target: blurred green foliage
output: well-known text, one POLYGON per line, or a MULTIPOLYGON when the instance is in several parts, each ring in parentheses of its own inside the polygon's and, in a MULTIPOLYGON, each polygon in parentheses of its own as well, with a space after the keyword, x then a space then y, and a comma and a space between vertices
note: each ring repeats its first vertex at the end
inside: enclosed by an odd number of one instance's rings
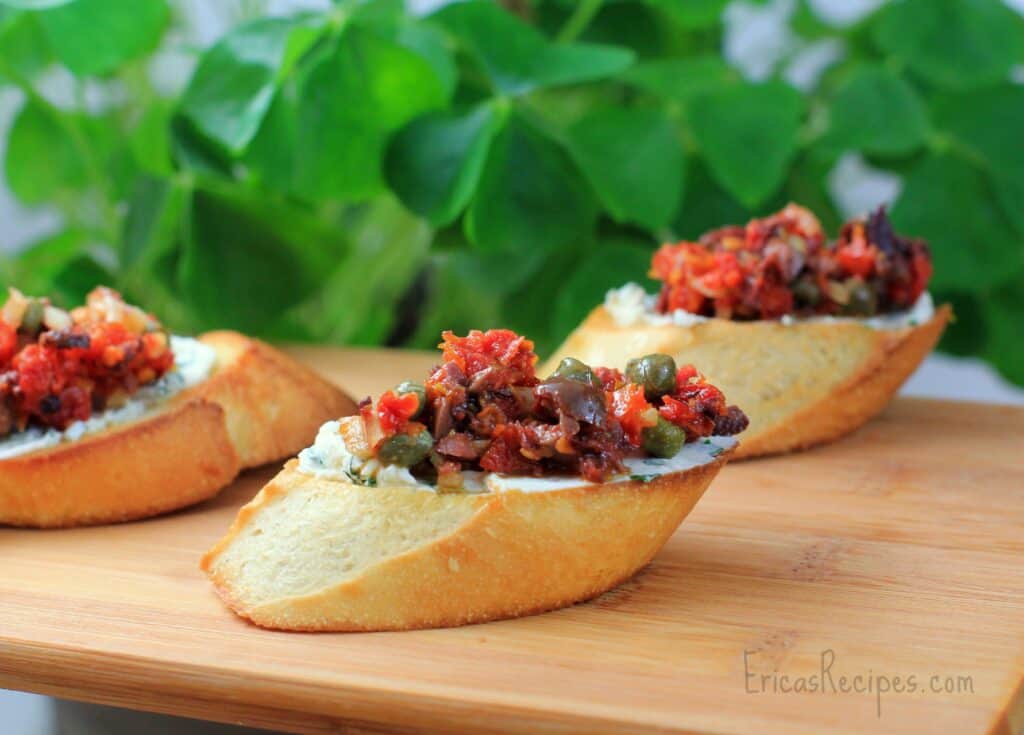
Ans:
POLYGON ((721 59, 723 0, 537 0, 500 4, 475 0, 418 18, 394 0, 336 2, 330 11, 244 21, 199 55, 190 81, 178 99, 163 99, 152 86, 146 64, 177 21, 166 0, 0 0, 0 80, 24 93, 6 148, 6 181, 24 204, 50 203, 61 210, 66 228, 3 263, 3 280, 74 302, 96 281, 109 281, 183 331, 232 326, 275 339, 431 346, 441 330, 504 325, 524 331, 549 351, 614 284, 644 279, 651 250, 660 242, 771 211, 791 199, 810 205, 833 233, 840 222, 826 176, 848 150, 905 179, 892 215, 900 229, 932 240, 937 297, 954 303, 960 316, 942 344, 946 350, 986 357, 1011 379, 1024 385, 1024 86, 1011 81, 1013 68, 1024 63, 1024 20, 997 0, 898 0, 844 30, 823 23, 801 1, 793 25, 804 40, 839 39, 846 52, 809 91, 800 92, 778 75, 764 82, 749 82, 721 59), (116 83, 124 92, 101 112, 57 106, 39 92, 38 79, 57 64, 68 70, 80 92, 91 79, 116 83))

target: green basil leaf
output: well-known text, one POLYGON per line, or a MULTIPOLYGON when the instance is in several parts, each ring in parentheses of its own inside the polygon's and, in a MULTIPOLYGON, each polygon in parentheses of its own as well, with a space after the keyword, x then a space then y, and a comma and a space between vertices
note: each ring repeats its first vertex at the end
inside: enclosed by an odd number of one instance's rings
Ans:
POLYGON ((532 266, 535 272, 503 299, 500 324, 534 341, 537 354, 544 356, 551 354, 566 334, 556 330, 553 315, 554 306, 553 295, 560 293, 565 284, 567 275, 574 272, 593 244, 589 239, 545 254, 544 260, 532 266))
POLYGON ((303 210, 275 199, 269 199, 235 188, 206 183, 195 190, 190 203, 187 238, 179 272, 180 292, 202 318, 204 327, 231 327, 259 333, 285 310, 322 285, 334 270, 348 247, 339 229, 325 225, 303 210))
POLYGON ((645 0, 648 4, 659 9, 684 28, 695 29, 705 28, 717 25, 721 22, 723 12, 729 0, 686 0, 682 3, 678 0, 645 0))
POLYGON ((470 53, 479 60, 497 89, 511 95, 524 93, 537 88, 571 84, 605 78, 622 71, 633 62, 633 52, 618 47, 585 43, 559 44, 551 42, 533 27, 524 23, 492 2, 472 1, 448 5, 432 17, 458 38, 470 53))
POLYGON ((205 52, 183 95, 180 111, 182 116, 189 120, 197 131, 236 155, 244 150, 255 135, 270 106, 278 85, 322 33, 322 21, 307 15, 290 18, 260 18, 238 26, 205 52))
POLYGON ((395 39, 398 44, 418 54, 430 65, 441 85, 445 99, 450 99, 458 83, 458 72, 451 52, 448 47, 447 38, 441 30, 431 24, 423 22, 402 24, 397 31, 395 39))
POLYGON ((756 207, 776 190, 785 178, 786 169, 796 150, 799 129, 804 110, 804 100, 795 89, 778 81, 762 84, 739 84, 701 95, 689 111, 691 125, 701 151, 715 179, 728 191, 748 207, 756 207))
POLYGON ((988 329, 988 337, 986 342, 985 355, 1003 376, 1019 385, 1024 385, 1024 297, 1021 290, 1021 285, 1024 281, 1024 271, 1018 271, 1015 275, 986 297, 984 303, 986 322, 988 329))
POLYGON ((475 253, 456 251, 434 255, 428 272, 427 293, 420 316, 419 324, 408 342, 409 346, 435 349, 440 341, 442 331, 451 330, 458 334, 465 334, 471 329, 486 329, 504 326, 501 309, 502 299, 501 293, 490 287, 490 283, 477 272, 478 261, 475 253))
POLYGON ((955 317, 947 326, 939 344, 939 349, 950 354, 967 356, 981 354, 984 350, 988 335, 983 298, 980 293, 958 290, 930 289, 935 303, 940 304, 950 303, 955 317))
POLYGON ((350 344, 380 344, 386 341, 398 322, 400 300, 423 269, 428 257, 431 231, 424 221, 406 211, 392 197, 379 197, 368 205, 359 207, 344 220, 344 228, 352 243, 351 249, 338 263, 333 273, 313 296, 288 312, 282 320, 270 327, 268 335, 291 339, 297 334, 314 341, 350 344))
POLYGON ((83 303, 85 295, 97 286, 112 283, 114 276, 107 267, 100 262, 92 248, 88 234, 78 229, 67 229, 57 234, 41 239, 16 255, 9 265, 10 282, 27 294, 51 297, 56 304, 69 308, 83 303))
POLYGON ((570 150, 603 204, 616 221, 637 223, 652 229, 662 228, 672 219, 682 198, 685 172, 685 157, 679 134, 671 120, 661 110, 651 109, 606 108, 596 110, 577 122, 569 129, 570 150))
POLYGON ((86 233, 77 229, 71 228, 54 235, 45 237, 31 244, 11 258, 8 265, 8 283, 15 286, 28 295, 51 296, 64 305, 75 305, 75 302, 66 300, 65 295, 57 293, 56 285, 58 276, 87 251, 89 239, 86 233))
POLYGON ((335 197, 353 200, 364 199, 380 191, 382 180, 382 159, 389 134, 420 114, 444 106, 447 101, 446 91, 430 63, 420 55, 388 39, 360 28, 348 27, 335 48, 311 70, 301 89, 297 128, 303 132, 296 143, 296 186, 300 193, 311 198, 335 197))
POLYGON ((669 100, 685 103, 691 100, 694 96, 711 91, 738 80, 740 75, 719 56, 697 56, 688 58, 673 58, 646 60, 638 63, 623 72, 619 77, 624 82, 669 100))
POLYGON ((588 237, 596 216, 594 203, 572 162, 556 142, 539 131, 519 115, 513 115, 493 143, 477 191, 464 220, 468 239, 480 250, 513 252, 528 249, 551 250, 581 238, 588 237))
POLYGON ((168 23, 169 13, 165 0, 75 0, 70 3, 47 7, 39 12, 38 18, 56 56, 76 75, 104 75, 114 72, 122 63, 142 56, 156 47, 168 23))
POLYGON ((953 89, 964 89, 979 86, 1005 78, 1013 64, 1020 59, 1023 46, 1020 18, 1000 0, 903 0, 886 8, 879 18, 875 31, 876 42, 887 52, 904 62, 915 72, 933 84, 953 89))
POLYGON ((33 13, 23 12, 11 12, 0 17, 0 78, 4 69, 11 69, 15 74, 31 79, 43 70, 52 60, 47 41, 37 19, 33 13))
POLYGON ((250 143, 241 159, 241 163, 246 167, 251 177, 248 183, 255 183, 271 191, 290 193, 294 188, 296 152, 298 137, 298 85, 295 79, 290 79, 277 91, 257 133, 250 143))
POLYGON ((228 154, 196 130, 192 122, 180 114, 174 114, 170 121, 170 141, 172 158, 179 167, 202 174, 220 176, 227 178, 233 178, 234 162, 228 154))
POLYGON ((1024 146, 1021 141, 1021 132, 1024 128, 1024 87, 1016 85, 1005 85, 969 93, 954 95, 940 101, 935 110, 936 124, 955 138, 958 144, 968 149, 983 160, 995 182, 994 193, 1002 205, 1003 210, 1015 224, 1020 234, 1024 237, 1024 146))
POLYGON ((711 174, 704 160, 696 159, 691 161, 688 170, 688 182, 684 199, 673 228, 678 237, 689 240, 697 240, 704 232, 729 224, 745 224, 751 215, 751 211, 721 187, 711 174))
POLYGON ((924 106, 914 89, 902 79, 882 66, 866 65, 857 69, 835 95, 830 108, 831 126, 827 134, 828 143, 842 150, 856 150, 876 154, 905 154, 918 148, 924 143, 928 130, 928 122, 924 106))
POLYGON ((29 99, 23 106, 15 118, 8 140, 5 167, 7 182, 13 194, 24 204, 38 204, 63 199, 85 188, 89 182, 86 164, 79 149, 57 116, 65 115, 76 118, 76 123, 82 118, 75 113, 65 112, 43 106, 29 99))
POLYGON ((130 199, 121 238, 119 259, 121 267, 128 270, 138 267, 146 268, 151 266, 176 248, 179 243, 184 218, 187 213, 191 191, 175 180, 140 176, 137 180, 130 199))
POLYGON ((997 205, 982 174, 961 159, 947 155, 927 158, 910 171, 892 214, 894 224, 900 232, 927 239, 931 245, 935 269, 933 283, 936 289, 962 289, 975 291, 995 285, 1024 263, 1024 248, 997 205))
POLYGON ((493 104, 483 104, 463 114, 434 113, 418 118, 394 137, 388 150, 385 169, 389 185, 411 210, 425 217, 434 225, 448 225, 462 212, 474 194, 491 144, 504 116, 493 104))
POLYGON ((554 313, 554 328, 557 335, 568 335, 596 307, 604 302, 605 295, 609 289, 616 288, 633 281, 653 290, 653 283, 647 276, 654 250, 653 243, 628 240, 598 241, 586 258, 571 273, 558 292, 554 313))
POLYGON ((5 6, 18 9, 33 10, 40 10, 65 5, 73 1, 71 0, 0 0, 0 6, 5 6))
POLYGON ((140 169, 150 174, 159 175, 170 175, 173 170, 171 140, 171 123, 173 107, 170 101, 158 100, 153 102, 143 112, 129 135, 128 143, 135 161, 140 169))

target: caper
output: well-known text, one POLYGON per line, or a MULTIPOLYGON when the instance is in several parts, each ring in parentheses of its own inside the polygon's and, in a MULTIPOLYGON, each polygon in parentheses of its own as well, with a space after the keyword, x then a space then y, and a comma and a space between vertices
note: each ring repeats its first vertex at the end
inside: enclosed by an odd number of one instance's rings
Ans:
POLYGON ((675 391, 677 367, 673 358, 663 354, 651 354, 643 357, 631 359, 627 364, 625 374, 630 381, 643 386, 645 395, 649 401, 665 395, 675 391))
POLYGON ((807 276, 803 276, 794 283, 792 289, 797 302, 801 305, 812 306, 817 306, 821 298, 821 292, 813 277, 807 276))
POLYGON ((399 395, 403 395, 412 393, 416 395, 418 400, 418 407, 416 412, 411 418, 415 419, 421 416, 426 406, 426 394, 424 386, 410 381, 404 381, 396 387, 395 392, 399 395))
POLYGON ((553 378, 559 378, 584 383, 588 383, 598 388, 602 387, 600 381, 598 380, 590 367, 578 359, 570 357, 566 357, 560 363, 552 375, 553 378))
POLYGON ((642 441, 644 450, 651 455, 662 458, 669 458, 675 456, 685 444, 686 434, 684 430, 659 416, 655 426, 645 428, 642 433, 642 441))
POLYGON ((417 464, 427 457, 434 445, 433 437, 428 430, 422 430, 414 435, 403 433, 396 434, 384 440, 378 449, 377 457, 382 463, 410 467, 417 464))
POLYGON ((854 316, 868 316, 875 313, 877 306, 877 298, 873 289, 867 283, 857 283, 851 288, 849 302, 843 307, 843 314, 854 316))
POLYGON ((43 325, 43 320, 45 304, 41 299, 32 298, 28 300, 28 304, 23 315, 20 328, 22 332, 32 335, 38 333, 43 325))

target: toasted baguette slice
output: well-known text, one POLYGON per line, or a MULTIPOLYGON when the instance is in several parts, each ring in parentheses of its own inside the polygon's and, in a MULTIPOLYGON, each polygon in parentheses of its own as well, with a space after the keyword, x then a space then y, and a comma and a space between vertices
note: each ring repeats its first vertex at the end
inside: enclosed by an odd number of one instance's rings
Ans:
POLYGON ((201 560, 222 599, 239 615, 262 627, 303 631, 375 631, 446 627, 538 613, 595 597, 630 577, 653 557, 689 513, 726 460, 727 451, 713 461, 687 471, 661 476, 646 483, 631 481, 529 493, 517 491, 483 494, 438 494, 406 487, 367 487, 323 479, 301 472, 294 460, 241 511, 225 537, 201 560))
POLYGON ((629 359, 652 353, 670 354, 681 364, 692 363, 746 413, 751 422, 736 453, 736 459, 793 451, 832 441, 860 427, 882 409, 935 345, 952 313, 948 306, 942 306, 928 323, 898 329, 877 330, 853 321, 808 321, 785 325, 771 321, 738 322, 713 319, 689 326, 640 324, 624 327, 618 325, 603 305, 595 309, 538 372, 546 376, 568 355, 590 364, 624 368, 629 359))
POLYGON ((289 456, 310 443, 323 421, 355 412, 355 404, 343 392, 267 345, 232 332, 212 332, 199 339, 217 352, 213 374, 201 383, 178 394, 157 411, 140 420, 86 436, 77 441, 0 461, 0 524, 36 527, 64 527, 134 520, 182 508, 214 496, 246 468, 289 456))

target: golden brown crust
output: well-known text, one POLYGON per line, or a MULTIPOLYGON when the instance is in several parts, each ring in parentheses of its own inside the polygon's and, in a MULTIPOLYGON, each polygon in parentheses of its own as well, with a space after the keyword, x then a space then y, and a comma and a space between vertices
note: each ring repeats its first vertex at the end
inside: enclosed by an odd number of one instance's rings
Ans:
POLYGON ((357 406, 351 398, 311 370, 261 341, 249 338, 235 332, 218 331, 203 335, 199 340, 215 349, 221 361, 231 366, 231 370, 221 370, 196 388, 196 394, 225 408, 228 432, 241 460, 243 468, 253 467, 294 455, 312 442, 320 426, 326 421, 355 413, 357 406))
MULTIPOLYGON (((545 492, 510 492, 481 495, 439 495, 408 489, 364 487, 321 480, 299 472, 293 461, 240 513, 225 537, 202 559, 202 568, 209 574, 220 596, 238 614, 263 627, 305 631, 372 631, 446 627, 537 613, 590 599, 622 582, 650 561, 694 506, 726 460, 728 452, 711 462, 688 471, 663 476, 646 483, 633 481, 545 492), (416 512, 431 513, 430 504, 463 504, 466 518, 450 532, 364 568, 354 577, 333 583, 327 574, 317 590, 295 595, 274 595, 262 600, 246 579, 261 562, 248 557, 231 557, 232 546, 264 515, 274 517, 287 496, 318 485, 319 492, 381 494, 379 513, 393 513, 395 503, 416 503, 416 512)), ((272 564, 275 554, 289 554, 290 535, 260 530, 262 563, 272 564)), ((373 494, 361 500, 372 504, 373 494)))
POLYGON ((857 429, 883 410, 898 390, 936 345, 951 315, 951 308, 945 304, 928 323, 894 333, 880 332, 873 351, 847 379, 839 384, 822 399, 795 412, 769 429, 750 437, 745 436, 735 458, 741 459, 799 450, 833 441, 857 429))
POLYGON ((739 459, 797 450, 832 441, 858 428, 881 410, 937 342, 952 313, 948 306, 942 306, 928 323, 899 329, 877 330, 853 321, 805 322, 786 326, 775 322, 735 322, 715 319, 689 326, 667 325, 618 326, 604 307, 600 305, 541 368, 541 375, 551 371, 563 357, 572 356, 591 364, 623 368, 628 359, 657 351, 673 355, 679 363, 692 363, 714 384, 722 389, 730 403, 738 404, 751 419, 735 457, 739 459))
POLYGON ((48 449, 0 461, 0 524, 36 527, 66 527, 133 520, 175 510, 211 498, 232 481, 242 469, 290 455, 310 442, 322 422, 355 410, 355 404, 338 389, 265 344, 231 332, 215 332, 200 338, 218 353, 213 375, 205 381, 176 395, 162 410, 136 421, 48 449))
POLYGON ((103 432, 53 449, 0 461, 0 522, 12 525, 50 528, 127 521, 163 513, 205 500, 230 483, 240 470, 239 461, 225 429, 224 412, 220 406, 197 399, 174 404, 169 409, 120 431, 103 432))

